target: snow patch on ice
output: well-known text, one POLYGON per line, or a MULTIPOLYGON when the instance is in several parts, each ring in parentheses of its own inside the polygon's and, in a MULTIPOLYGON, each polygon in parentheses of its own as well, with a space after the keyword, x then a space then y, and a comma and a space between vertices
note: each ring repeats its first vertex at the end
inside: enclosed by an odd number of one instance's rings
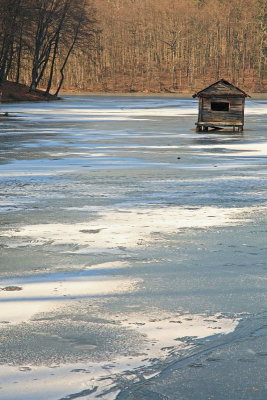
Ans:
POLYGON ((245 223, 250 220, 250 216, 251 208, 231 208, 205 207, 197 209, 189 209, 181 207, 166 207, 162 208, 127 208, 113 209, 100 213, 97 221, 84 222, 73 224, 61 224, 61 223, 26 225, 16 229, 2 232, 3 237, 12 238, 12 242, 8 244, 9 247, 55 245, 74 245, 84 246, 75 250, 71 249, 69 251, 73 252, 78 251, 85 252, 113 251, 122 247, 131 248, 159 243, 161 239, 162 235, 172 234, 186 228, 211 228, 217 226, 237 225, 245 223))
POLYGON ((21 400, 38 397, 38 400, 44 400, 58 398, 74 393, 80 393, 86 390, 95 390, 89 398, 96 398, 100 395, 106 400, 114 400, 119 392, 116 382, 121 379, 133 382, 139 379, 139 371, 141 371, 145 379, 155 376, 161 371, 156 368, 150 371, 149 367, 154 366, 169 355, 182 349, 191 347, 190 339, 202 338, 216 334, 227 334, 235 330, 239 319, 228 318, 220 314, 209 316, 198 314, 167 314, 155 309, 148 313, 138 314, 130 313, 126 315, 108 316, 119 323, 122 327, 132 330, 137 330, 144 338, 144 344, 137 353, 129 356, 118 356, 108 362, 97 363, 93 362, 61 365, 41 366, 24 366, 20 367, 6 366, 0 370, 0 377, 2 389, 1 393, 6 400, 14 400, 14 381, 16 381, 16 391, 22 394, 21 400))

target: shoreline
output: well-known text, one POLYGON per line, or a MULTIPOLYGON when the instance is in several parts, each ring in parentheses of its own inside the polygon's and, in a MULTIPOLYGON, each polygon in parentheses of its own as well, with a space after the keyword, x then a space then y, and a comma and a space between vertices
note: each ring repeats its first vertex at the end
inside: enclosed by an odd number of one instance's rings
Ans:
MULTIPOLYGON (((5 81, 0 83, 0 103, 28 102, 53 101, 64 100, 64 96, 92 96, 123 97, 127 97, 132 98, 136 97, 151 98, 181 98, 192 99, 192 98, 196 90, 188 91, 189 90, 178 92, 179 91, 153 92, 145 91, 135 92, 95 91, 81 91, 69 89, 61 89, 59 97, 52 94, 47 94, 43 88, 39 88, 31 91, 27 85, 10 81, 5 81)), ((265 93, 249 93, 252 99, 267 100, 267 92, 265 93)))
MULTIPOLYGON (((162 93, 156 92, 158 93, 148 92, 150 93, 136 92, 132 93, 128 92, 99 92, 81 91, 77 91, 61 90, 60 95, 62 96, 66 95, 89 96, 99 96, 122 97, 159 97, 188 98, 192 98, 194 92, 190 93, 162 93)), ((251 99, 267 100, 267 93, 250 93, 251 99)))
POLYGON ((4 81, 0 83, 0 104, 12 103, 19 102, 32 102, 51 101, 55 101, 60 100, 60 97, 54 95, 46 92, 40 89, 36 89, 30 90, 30 87, 24 84, 14 82, 10 81, 4 81))

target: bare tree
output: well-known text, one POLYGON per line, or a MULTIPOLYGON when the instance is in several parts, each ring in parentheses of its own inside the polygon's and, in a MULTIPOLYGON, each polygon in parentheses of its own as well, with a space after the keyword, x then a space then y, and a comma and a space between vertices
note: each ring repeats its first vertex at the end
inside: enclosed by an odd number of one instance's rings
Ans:
MULTIPOLYGON (((95 35, 97 31, 94 27, 94 25, 96 22, 95 15, 95 11, 92 6, 88 6, 87 2, 83 1, 82 3, 72 4, 71 5, 68 10, 68 15, 66 15, 65 27, 64 34, 64 46, 61 55, 60 80, 55 95, 58 95, 64 81, 65 77, 64 72, 69 59, 71 54, 76 46, 77 46, 90 41, 91 37, 95 35)), ((58 36, 57 45, 57 49, 59 44, 59 38, 58 36)))
POLYGON ((12 66, 13 59, 14 53, 14 48, 15 38, 17 30, 17 25, 20 13, 20 6, 21 0, 0 0, 0 7, 2 12, 0 20, 0 82, 6 79, 12 66))

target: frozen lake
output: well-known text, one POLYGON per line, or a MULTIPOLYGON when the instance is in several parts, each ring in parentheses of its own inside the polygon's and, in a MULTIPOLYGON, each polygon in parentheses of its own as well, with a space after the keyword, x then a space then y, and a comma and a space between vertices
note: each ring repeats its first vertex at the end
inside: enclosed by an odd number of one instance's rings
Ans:
POLYGON ((197 100, 165 97, 76 96, 72 95, 59 102, 2 105, 2 111, 10 112, 10 117, 0 123, 0 218, 1 222, 0 261, 0 398, 4 400, 70 400, 74 399, 179 400, 267 400, 267 329, 266 200, 267 100, 247 100, 245 129, 242 134, 228 132, 196 133, 194 127, 197 117, 197 100))

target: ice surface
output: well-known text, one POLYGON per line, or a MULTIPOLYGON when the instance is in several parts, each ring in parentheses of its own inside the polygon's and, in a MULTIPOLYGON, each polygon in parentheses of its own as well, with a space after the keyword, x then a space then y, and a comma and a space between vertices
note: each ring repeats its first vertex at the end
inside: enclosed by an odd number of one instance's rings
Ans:
POLYGON ((245 399, 252 400, 266 397, 265 371, 266 367, 266 125, 267 100, 247 100, 246 105, 246 125, 243 134, 230 132, 196 133, 194 129, 197 111, 197 100, 165 97, 67 96, 63 102, 35 104, 12 104, 1 106, 14 117, 1 122, 0 197, 1 242, 0 325, 0 399, 14 400, 14 392, 19 399, 48 400, 78 398, 128 399, 167 398, 171 400, 215 398, 221 400, 245 399))

